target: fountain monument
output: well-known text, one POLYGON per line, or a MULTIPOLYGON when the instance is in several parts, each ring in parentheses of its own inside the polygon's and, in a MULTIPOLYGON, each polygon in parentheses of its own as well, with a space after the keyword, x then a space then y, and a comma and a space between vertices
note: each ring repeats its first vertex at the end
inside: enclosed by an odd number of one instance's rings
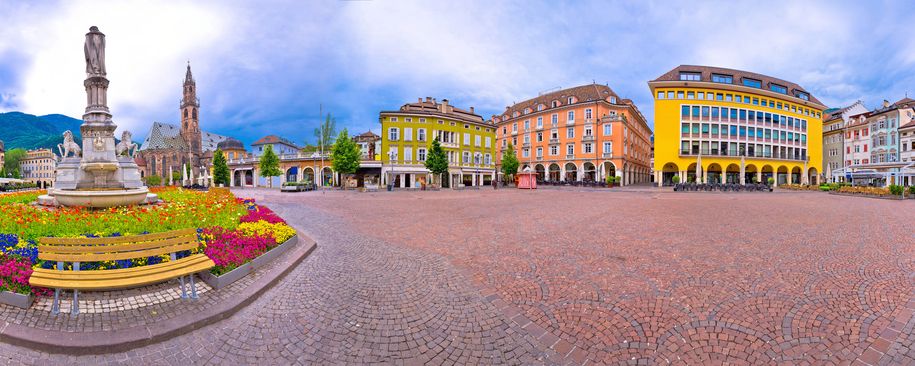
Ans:
POLYGON ((130 132, 124 131, 121 142, 115 145, 114 131, 117 127, 112 120, 112 116, 107 105, 107 89, 109 84, 105 67, 105 36, 96 26, 92 26, 86 36, 84 47, 87 77, 84 84, 87 95, 87 105, 80 130, 83 144, 77 144, 70 130, 64 133, 64 142, 58 146, 61 160, 57 167, 56 178, 53 188, 46 195, 39 197, 39 204, 46 205, 77 206, 99 208, 134 205, 155 202, 159 199, 142 183, 138 167, 134 161, 133 155, 136 149, 136 144, 132 142, 130 132))

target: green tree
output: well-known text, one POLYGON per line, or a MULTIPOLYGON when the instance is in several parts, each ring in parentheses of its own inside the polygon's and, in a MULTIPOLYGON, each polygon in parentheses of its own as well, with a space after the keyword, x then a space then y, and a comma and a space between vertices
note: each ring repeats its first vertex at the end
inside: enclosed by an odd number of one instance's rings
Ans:
POLYGON ((6 173, 14 178, 21 178, 20 166, 20 162, 26 155, 26 150, 21 148, 15 148, 7 151, 5 155, 3 164, 5 172, 6 173))
POLYGON ((357 144, 349 138, 347 129, 345 127, 336 139, 331 151, 332 163, 333 170, 343 175, 343 174, 350 175, 356 173, 360 166, 361 150, 357 144))
POLYGON ((440 186, 444 179, 444 175, 448 170, 448 158, 437 137, 433 141, 430 149, 426 156, 425 166, 434 176, 438 176, 440 179, 440 186))
POLYGON ((324 122, 319 127, 315 128, 314 133, 317 150, 321 150, 322 147, 324 151, 328 151, 330 147, 334 142, 334 136, 336 133, 335 124, 335 120, 330 113, 328 113, 324 122))
POLYGON ((172 184, 175 185, 183 185, 183 183, 181 180, 181 172, 179 172, 175 170, 176 171, 172 171, 172 184))
POLYGON ((161 185, 162 181, 160 176, 155 175, 150 175, 152 176, 147 176, 144 178, 145 182, 148 187, 153 187, 161 185))
POLYGON ((520 163, 516 156, 513 144, 509 143, 507 147, 506 152, 502 156, 501 169, 506 179, 516 174, 518 170, 520 163))
POLYGON ((280 176, 282 173, 279 169, 279 159, 275 153, 273 152, 272 145, 267 145, 262 156, 261 157, 259 162, 260 176, 268 178, 269 182, 268 184, 272 189, 272 177, 280 176))
POLYGON ((225 186, 229 186, 230 180, 229 174, 229 170, 225 156, 221 149, 217 149, 214 153, 213 164, 213 172, 214 184, 218 185, 222 184, 225 186))

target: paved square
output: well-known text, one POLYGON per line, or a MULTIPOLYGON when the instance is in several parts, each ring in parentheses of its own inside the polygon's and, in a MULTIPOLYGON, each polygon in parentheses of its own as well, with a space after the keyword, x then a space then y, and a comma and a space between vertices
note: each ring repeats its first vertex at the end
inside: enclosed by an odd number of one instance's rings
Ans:
MULTIPOLYGON (((915 364, 915 240, 911 225, 915 203, 837 196, 814 192, 738 193, 679 193, 654 191, 499 190, 422 192, 310 192, 291 194, 252 189, 235 192, 267 205, 318 242, 318 249, 275 287, 233 317, 162 343, 122 353, 78 358, 84 363, 307 364, 723 364, 915 364)), ((42 364, 71 358, 0 344, 0 351, 12 363, 42 364)))

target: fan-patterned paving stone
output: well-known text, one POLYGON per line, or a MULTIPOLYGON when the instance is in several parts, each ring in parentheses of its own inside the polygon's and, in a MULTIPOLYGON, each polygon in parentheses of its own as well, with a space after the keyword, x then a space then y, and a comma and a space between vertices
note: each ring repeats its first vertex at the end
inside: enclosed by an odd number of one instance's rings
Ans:
POLYGON ((230 319, 154 345, 116 354, 75 357, 36 352, 0 343, 2 361, 15 364, 79 363, 134 364, 677 364, 915 365, 915 238, 909 224, 914 203, 832 196, 818 192, 734 193, 676 193, 647 189, 637 191, 614 190, 497 190, 359 193, 334 191, 287 194, 265 190, 246 190, 242 193, 268 205, 318 242, 318 249, 280 283, 230 319))

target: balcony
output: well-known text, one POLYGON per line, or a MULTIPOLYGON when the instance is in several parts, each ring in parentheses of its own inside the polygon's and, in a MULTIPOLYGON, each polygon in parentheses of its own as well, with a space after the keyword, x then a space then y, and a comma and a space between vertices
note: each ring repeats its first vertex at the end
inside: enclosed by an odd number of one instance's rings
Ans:
POLYGON ((595 140, 595 136, 593 135, 584 135, 586 136, 582 136, 582 142, 594 142, 595 140))
POLYGON ((606 152, 602 154, 602 157, 606 159, 610 159, 613 158, 613 154, 612 152, 608 153, 606 152))
POLYGON ((573 154, 567 154, 566 157, 567 160, 573 160, 575 159, 575 155, 573 154))
POLYGON ((516 136, 518 133, 519 132, 515 130, 514 129, 511 133, 512 136, 516 136))
POLYGON ((543 126, 541 125, 537 125, 539 126, 536 126, 535 130, 537 131, 541 131, 543 130, 543 126))
POLYGON ((536 159, 537 161, 541 161, 543 160, 543 156, 537 156, 536 159))
POLYGON ((573 119, 569 120, 567 120, 566 125, 573 125, 575 124, 575 120, 573 119))
POLYGON ((559 139, 557 138, 553 138, 549 139, 549 144, 559 144, 559 139))
POLYGON ((532 145, 530 144, 532 143, 526 142, 522 144, 522 147, 527 148, 528 148, 532 145))
POLYGON ((457 148, 459 147, 458 143, 454 142, 441 142, 440 145, 445 148, 457 148))

